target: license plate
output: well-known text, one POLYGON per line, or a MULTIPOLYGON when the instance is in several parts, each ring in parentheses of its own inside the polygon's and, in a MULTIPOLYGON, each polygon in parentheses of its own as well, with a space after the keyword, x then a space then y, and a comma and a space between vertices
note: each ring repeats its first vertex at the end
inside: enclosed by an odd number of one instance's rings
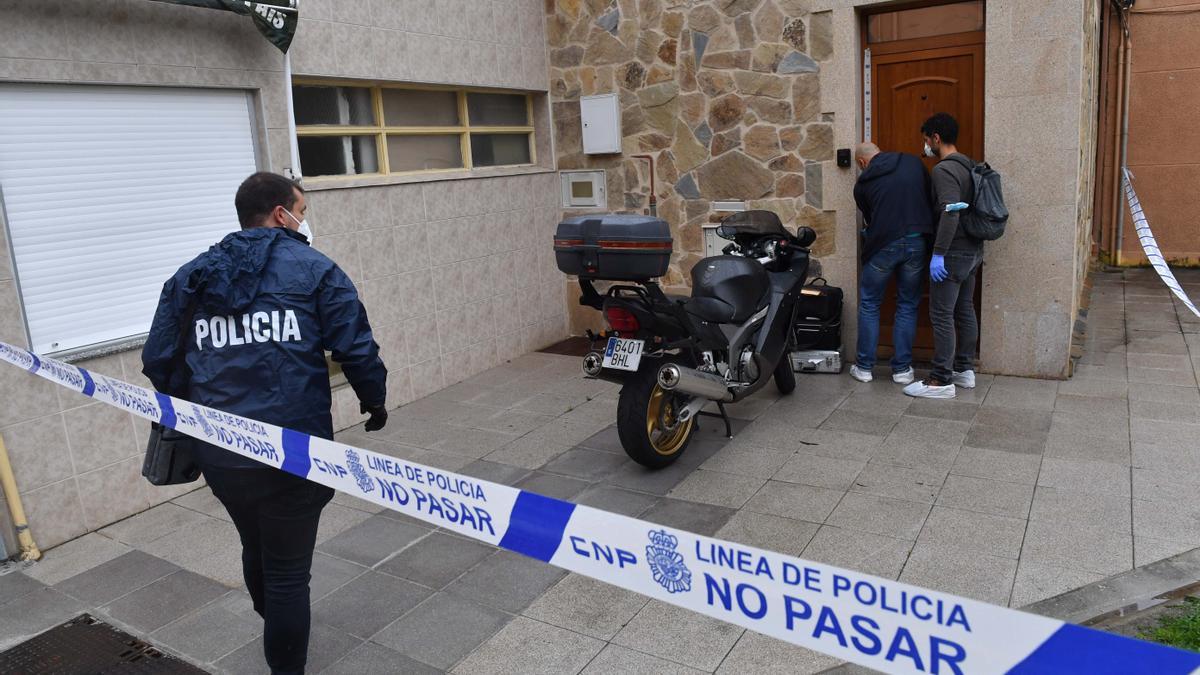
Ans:
POLYGON ((602 363, 602 367, 629 371, 637 371, 644 346, 643 340, 617 338, 612 336, 608 341, 602 363))

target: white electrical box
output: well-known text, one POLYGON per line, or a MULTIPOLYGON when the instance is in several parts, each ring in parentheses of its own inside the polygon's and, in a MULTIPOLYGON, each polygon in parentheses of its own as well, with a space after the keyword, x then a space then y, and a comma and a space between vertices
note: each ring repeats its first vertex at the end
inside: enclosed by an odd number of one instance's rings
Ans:
POLYGON ((603 207, 607 205, 605 172, 601 170, 593 171, 567 171, 561 172, 561 184, 562 208, 590 208, 603 207))
POLYGON ((586 96, 580 98, 583 149, 585 154, 613 154, 621 152, 621 125, 619 104, 617 94, 602 94, 604 95, 586 96))

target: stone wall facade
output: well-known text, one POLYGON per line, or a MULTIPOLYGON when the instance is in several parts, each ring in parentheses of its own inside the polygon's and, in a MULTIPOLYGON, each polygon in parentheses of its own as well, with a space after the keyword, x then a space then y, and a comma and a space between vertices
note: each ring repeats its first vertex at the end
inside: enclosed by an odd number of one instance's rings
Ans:
MULTIPOLYGON (((658 215, 671 225, 677 248, 664 284, 678 288, 686 286, 690 269, 704 254, 703 226, 714 219, 713 200, 745 200, 749 207, 774 210, 788 226, 812 226, 819 234, 813 251, 818 257, 835 253, 834 217, 823 202, 823 175, 834 159, 833 117, 822 113, 820 101, 822 63, 833 55, 831 24, 826 20, 814 21, 801 0, 560 0, 546 3, 551 96, 559 170, 606 169, 608 211, 642 211, 649 207, 652 177, 658 215), (619 94, 623 147, 620 155, 584 155, 579 97, 607 93, 619 94), (633 155, 650 155, 654 161, 654 177, 650 176, 649 163, 633 155)), ((577 330, 589 320, 585 312, 572 323, 577 330)))

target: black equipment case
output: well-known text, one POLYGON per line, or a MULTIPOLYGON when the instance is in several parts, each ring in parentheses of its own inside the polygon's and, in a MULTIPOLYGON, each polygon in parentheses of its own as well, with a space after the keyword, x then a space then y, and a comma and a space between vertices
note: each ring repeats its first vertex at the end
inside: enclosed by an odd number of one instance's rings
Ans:
POLYGON ((554 240, 554 247, 557 266, 564 273, 587 279, 627 281, 645 280, 663 276, 668 271, 673 245, 669 224, 659 218, 633 214, 599 214, 569 218, 558 224, 554 240))
POLYGON ((796 307, 796 318, 794 326, 795 338, 795 350, 837 350, 841 348, 841 331, 843 307, 843 292, 841 288, 831 286, 822 278, 802 287, 796 307))

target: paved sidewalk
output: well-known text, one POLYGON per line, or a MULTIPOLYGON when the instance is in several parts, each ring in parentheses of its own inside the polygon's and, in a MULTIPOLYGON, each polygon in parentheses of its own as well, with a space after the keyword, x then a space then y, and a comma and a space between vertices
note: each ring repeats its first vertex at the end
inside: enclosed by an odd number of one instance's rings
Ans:
MULTIPOLYGON (((645 471, 625 458, 615 436, 616 387, 580 378, 577 358, 539 354, 526 356, 396 411, 382 434, 345 431, 340 439, 403 458, 674 526, 1001 604, 1021 606, 1200 545, 1200 388, 1200 322, 1174 302, 1149 270, 1096 275, 1086 353, 1074 379, 1065 383, 985 376, 953 402, 909 400, 888 378, 862 385, 845 376, 802 375, 796 393, 785 398, 763 393, 732 408, 738 437, 727 442, 711 421, 680 463, 660 472, 645 471)), ((313 580, 314 628, 309 671, 337 673, 821 672, 838 661, 465 539, 339 494, 323 518, 313 580)), ((241 588, 236 532, 206 488, 50 551, 28 572, 0 577, 0 648, 88 610, 215 672, 263 673, 259 621, 241 588)), ((1194 296, 1200 297, 1200 274, 1179 274, 1194 296)))

